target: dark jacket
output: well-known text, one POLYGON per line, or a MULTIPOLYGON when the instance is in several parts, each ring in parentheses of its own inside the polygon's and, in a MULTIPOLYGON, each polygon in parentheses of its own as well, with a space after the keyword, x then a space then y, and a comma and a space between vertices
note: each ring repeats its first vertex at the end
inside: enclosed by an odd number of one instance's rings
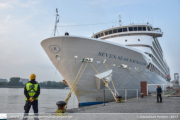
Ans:
POLYGON ((157 91, 157 95, 161 95, 159 94, 163 92, 162 91, 161 87, 159 87, 155 90, 157 91))
MULTIPOLYGON (((38 97, 40 94, 40 87, 38 83, 38 88, 38 89, 35 95, 34 94, 34 98, 38 97)), ((29 98, 28 92, 26 88, 26 85, 24 88, 24 94, 27 98, 29 100, 30 96, 29 98)), ((35 80, 31 80, 27 83, 37 84, 37 82, 35 80)))

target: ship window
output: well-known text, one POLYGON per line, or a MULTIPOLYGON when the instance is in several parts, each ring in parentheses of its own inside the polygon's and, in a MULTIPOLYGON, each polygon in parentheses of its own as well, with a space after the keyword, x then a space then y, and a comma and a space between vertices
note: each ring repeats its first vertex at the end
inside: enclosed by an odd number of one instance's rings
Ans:
POLYGON ((105 35, 108 35, 108 31, 107 32, 106 30, 105 35))
POLYGON ((123 28, 123 32, 126 32, 127 30, 127 28, 123 28))
POLYGON ((137 40, 140 41, 140 39, 137 40))
POLYGON ((109 34, 112 34, 112 30, 111 31, 110 29, 109 34))
POLYGON ((150 30, 152 30, 152 27, 150 25, 150 30))
POLYGON ((102 33, 99 35, 104 36, 104 34, 102 33))
POLYGON ((96 38, 98 38, 98 35, 96 35, 96 38))
POLYGON ((137 31, 137 27, 134 27, 134 31, 137 31))
POLYGON ((122 28, 121 28, 117 30, 119 31, 117 32, 122 32, 122 28))
POLYGON ((143 27, 143 31, 146 31, 146 27, 143 27))
POLYGON ((142 27, 138 27, 138 31, 141 31, 142 29, 142 27))
POLYGON ((127 40, 124 41, 127 42, 127 40))
POLYGON ((149 27, 147 27, 149 32, 150 31, 151 31, 149 27))
POLYGON ((112 33, 117 33, 117 29, 116 29, 112 31, 114 32, 112 33))
POLYGON ((129 31, 133 31, 133 27, 129 27, 129 31))

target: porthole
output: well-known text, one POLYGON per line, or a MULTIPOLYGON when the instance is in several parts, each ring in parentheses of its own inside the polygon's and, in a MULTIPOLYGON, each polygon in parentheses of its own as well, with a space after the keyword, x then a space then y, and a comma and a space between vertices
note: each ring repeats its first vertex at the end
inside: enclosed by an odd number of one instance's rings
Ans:
POLYGON ((140 39, 137 40, 140 41, 140 39))
POLYGON ((124 41, 127 42, 127 40, 124 41))

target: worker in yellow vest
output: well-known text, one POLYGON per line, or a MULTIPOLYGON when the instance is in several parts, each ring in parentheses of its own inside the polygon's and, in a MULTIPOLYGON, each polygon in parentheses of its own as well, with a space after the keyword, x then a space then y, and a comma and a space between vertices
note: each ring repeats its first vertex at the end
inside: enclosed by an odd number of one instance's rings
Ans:
MULTIPOLYGON (((29 111, 31 107, 31 105, 32 105, 35 115, 37 115, 38 111, 38 97, 40 94, 40 88, 39 84, 35 81, 36 76, 35 74, 31 74, 30 76, 30 80, 26 85, 24 88, 25 101, 26 101, 24 108, 25 112, 24 115, 24 119, 22 120, 27 120, 27 118, 29 111)), ((38 118, 35 119, 38 120, 38 118)))

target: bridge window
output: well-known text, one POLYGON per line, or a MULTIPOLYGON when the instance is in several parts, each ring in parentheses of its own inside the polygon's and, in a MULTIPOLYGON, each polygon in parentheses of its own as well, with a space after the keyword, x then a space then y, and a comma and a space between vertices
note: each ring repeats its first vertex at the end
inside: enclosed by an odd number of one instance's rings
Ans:
POLYGON ((133 31, 133 27, 129 27, 129 31, 133 31))
POLYGON ((123 32, 126 32, 127 30, 127 28, 123 28, 123 32))
POLYGON ((114 32, 112 33, 117 33, 117 29, 116 29, 112 31, 114 32))
POLYGON ((111 31, 110 29, 109 34, 112 34, 112 30, 111 31))
POLYGON ((134 31, 137 31, 137 27, 134 27, 134 31))
POLYGON ((102 33, 99 35, 104 36, 104 34, 102 33))
POLYGON ((146 27, 143 27, 143 31, 146 31, 146 27))
POLYGON ((117 30, 119 31, 117 32, 122 32, 122 28, 121 28, 117 30))
POLYGON ((142 31, 142 27, 138 27, 138 31, 142 31))
POLYGON ((107 32, 106 30, 105 35, 108 35, 108 31, 107 32))
MULTIPOLYGON (((147 31, 145 30, 150 31, 151 31, 151 27, 147 26, 140 26, 138 27, 128 27, 122 28, 111 30, 104 32, 103 32, 99 34, 94 36, 94 38, 97 38, 102 37, 102 36, 111 34, 121 32, 134 31, 147 31)), ((140 41, 140 39, 137 40, 140 41)))

